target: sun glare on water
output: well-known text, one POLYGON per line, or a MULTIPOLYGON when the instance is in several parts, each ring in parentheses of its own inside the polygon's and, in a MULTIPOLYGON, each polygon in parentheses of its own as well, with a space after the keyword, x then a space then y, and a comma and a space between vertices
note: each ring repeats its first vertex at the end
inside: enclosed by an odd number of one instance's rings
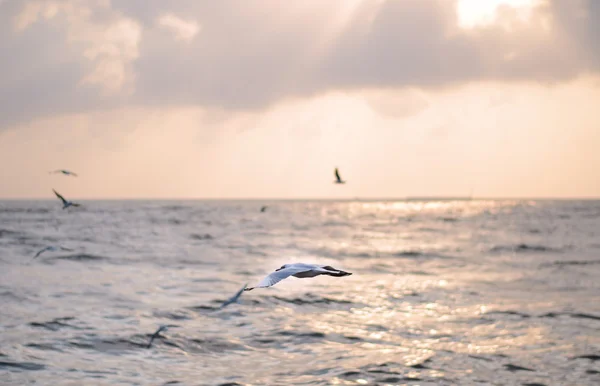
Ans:
POLYGON ((532 9, 540 4, 543 0, 458 0, 457 7, 458 23, 461 28, 472 28, 490 25, 496 21, 499 7, 506 6, 515 9, 521 18, 527 19, 532 9))

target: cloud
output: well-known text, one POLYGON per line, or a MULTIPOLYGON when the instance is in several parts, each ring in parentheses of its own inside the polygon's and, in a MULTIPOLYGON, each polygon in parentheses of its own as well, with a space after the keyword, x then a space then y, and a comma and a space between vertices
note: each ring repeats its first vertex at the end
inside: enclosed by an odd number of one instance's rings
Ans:
POLYGON ((4 54, 0 69, 0 100, 4 110, 0 120, 0 129, 28 119, 54 114, 133 106, 202 106, 228 110, 258 110, 290 98, 305 97, 336 91, 402 89, 442 89, 471 82, 490 81, 515 82, 562 82, 600 70, 600 3, 593 0, 542 0, 524 17, 512 6, 495 9, 495 22, 468 29, 459 27, 456 0, 355 0, 307 1, 282 4, 279 0, 164 1, 156 0, 85 1, 77 0, 29 0, 0 3, 0 49, 4 54))
POLYGON ((186 21, 170 13, 166 13, 161 16, 158 20, 158 24, 172 32, 176 40, 180 40, 189 42, 197 35, 200 29, 198 25, 195 21, 186 21))
POLYGON ((138 45, 141 38, 141 29, 138 23, 117 13, 111 12, 110 2, 103 0, 89 1, 85 2, 76 0, 39 0, 26 3, 22 10, 15 17, 15 27, 17 32, 21 33, 43 18, 47 22, 62 16, 66 32, 66 39, 68 44, 79 48, 83 57, 92 65, 89 71, 81 80, 81 85, 89 84, 100 88, 107 93, 115 93, 123 90, 128 85, 132 88, 134 78, 131 67, 132 62, 139 56, 138 45))

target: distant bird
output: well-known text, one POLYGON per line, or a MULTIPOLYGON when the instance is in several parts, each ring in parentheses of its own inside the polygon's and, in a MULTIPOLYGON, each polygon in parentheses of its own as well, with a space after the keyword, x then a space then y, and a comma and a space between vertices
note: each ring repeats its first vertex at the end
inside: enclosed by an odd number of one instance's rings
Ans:
POLYGON ((56 251, 60 250, 67 251, 73 251, 73 249, 66 248, 61 246, 47 246, 36 253, 36 255, 32 258, 36 258, 38 257, 42 254, 47 251, 56 251))
POLYGON ((334 173, 336 178, 336 182, 335 180, 334 183, 339 184, 343 184, 346 182, 341 179, 338 168, 335 168, 335 172, 334 173))
POLYGON ((51 174, 56 174, 60 173, 64 175, 77 177, 78 175, 75 173, 71 171, 62 169, 58 169, 60 170, 57 170, 49 172, 51 174))
POLYGON ((178 327, 177 325, 160 325, 159 327, 150 337, 149 344, 148 342, 147 348, 151 348, 153 342, 157 337, 161 337, 163 336, 159 334, 164 331, 165 331, 169 328, 178 327))
POLYGON ((57 197, 61 200, 63 204, 63 208, 61 209, 65 209, 71 206, 76 207, 80 206, 80 204, 72 202, 67 200, 61 195, 53 189, 53 191, 57 197))
POLYGON ((260 212, 265 212, 267 208, 267 206, 262 206, 260 210, 260 212))
POLYGON ((244 291, 247 287, 248 283, 246 283, 235 295, 223 303, 219 308, 220 309, 221 309, 233 303, 237 303, 238 300, 244 291))
POLYGON ((277 269, 262 280, 257 286, 245 288, 245 291, 249 291, 258 288, 270 287, 282 280, 290 276, 293 276, 299 278, 309 278, 321 275, 327 275, 337 277, 352 275, 351 273, 336 269, 330 266, 300 263, 295 263, 293 264, 286 264, 277 269))

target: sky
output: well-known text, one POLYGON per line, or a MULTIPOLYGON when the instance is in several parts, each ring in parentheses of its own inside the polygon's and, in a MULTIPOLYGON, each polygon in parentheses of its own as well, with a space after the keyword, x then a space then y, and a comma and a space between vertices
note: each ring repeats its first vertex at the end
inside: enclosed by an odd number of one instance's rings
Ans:
POLYGON ((600 197, 600 0, 306 0, 295 2, 260 0, 0 0, 0 198, 52 198, 52 187, 68 198, 93 199, 146 198, 397 198, 412 196, 583 198, 600 197), (77 178, 47 172, 63 168, 79 173, 77 178), (339 168, 346 185, 333 184, 335 166, 339 168))

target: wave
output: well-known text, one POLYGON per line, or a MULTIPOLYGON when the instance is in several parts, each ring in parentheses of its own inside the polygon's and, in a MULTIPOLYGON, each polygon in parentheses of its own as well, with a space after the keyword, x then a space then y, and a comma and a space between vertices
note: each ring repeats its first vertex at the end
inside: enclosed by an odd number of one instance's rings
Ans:
POLYGON ((512 364, 508 363, 510 364, 504 364, 503 367, 507 370, 512 372, 521 371, 525 371, 534 372, 535 370, 517 365, 512 364))
POLYGON ((186 352, 195 353, 224 353, 230 351, 243 351, 247 350, 247 346, 227 340, 215 338, 199 339, 201 338, 193 338, 180 341, 178 347, 186 352))
POLYGON ((180 211, 186 209, 188 209, 188 207, 180 205, 168 205, 170 206, 166 206, 162 207, 163 210, 172 211, 180 211))
POLYGON ((351 225, 347 222, 333 221, 327 221, 323 223, 322 226, 327 227, 348 227, 351 225))
POLYGON ((600 316, 585 313, 571 312, 551 312, 544 314, 539 316, 539 317, 544 318, 555 318, 561 316, 568 316, 573 318, 586 319, 595 320, 600 321, 600 316))
POLYGON ((600 260, 574 260, 572 261, 556 261, 551 264, 554 265, 559 266, 578 265, 593 265, 600 264, 600 260))
POLYGON ((541 252, 558 253, 562 252, 567 248, 559 248, 542 245, 537 245, 521 243, 522 244, 510 245, 501 245, 495 246, 489 249, 490 252, 502 252, 506 251, 513 252, 541 252))
POLYGON ((56 318, 50 321, 46 322, 30 322, 28 326, 42 328, 53 331, 57 331, 62 328, 83 329, 79 327, 65 322, 75 320, 75 317, 62 317, 60 318, 56 318))
POLYGON ((27 370, 32 371, 41 370, 46 368, 46 366, 38 363, 30 362, 10 362, 0 361, 0 369, 12 369, 27 370))
POLYGON ((193 233, 195 234, 190 234, 190 238, 194 240, 211 240, 215 238, 211 235, 207 233, 203 234, 197 234, 193 233))
POLYGON ((13 229, 0 228, 0 238, 12 236, 24 235, 24 232, 12 230, 13 229))
POLYGON ((345 258, 349 257, 354 258, 384 258, 388 257, 395 258, 425 258, 454 259, 454 256, 442 254, 435 251, 412 250, 412 249, 387 252, 382 252, 374 249, 371 251, 352 251, 321 249, 317 249, 313 250, 307 250, 308 253, 312 255, 320 255, 332 258, 340 257, 345 258))
POLYGON ((278 302, 281 302, 298 305, 328 304, 338 304, 342 305, 355 304, 351 301, 342 299, 336 299, 308 293, 304 298, 297 297, 295 298, 290 298, 282 297, 274 295, 270 297, 278 302))
POLYGON ((7 214, 27 213, 38 214, 42 214, 49 213, 51 209, 45 208, 0 208, 0 214, 6 213, 7 214))
POLYGON ((7 291, 4 291, 0 292, 0 298, 2 298, 6 300, 23 301, 27 300, 27 298, 16 294, 11 291, 5 290, 7 291))
POLYGON ((586 355, 581 355, 571 358, 574 359, 586 359, 590 360, 594 362, 600 360, 600 355, 592 354, 584 354, 586 355))
POLYGON ((443 222, 449 222, 451 223, 460 221, 460 219, 455 217, 441 217, 437 219, 443 222))
POLYGON ((124 351, 142 348, 146 348, 148 343, 150 335, 135 335, 136 340, 131 340, 122 338, 108 339, 92 341, 68 341, 69 346, 81 349, 90 349, 102 352, 117 351, 124 351))
POLYGON ((487 312, 483 314, 484 316, 491 315, 504 315, 517 316, 523 318, 527 318, 531 317, 531 315, 524 313, 516 311, 508 310, 504 311, 493 311, 487 312))
POLYGON ((188 320, 192 319, 190 315, 187 312, 183 311, 174 312, 162 311, 157 311, 153 313, 154 318, 155 317, 162 318, 173 320, 188 320))
POLYGON ((28 343, 23 346, 27 347, 46 351, 53 351, 64 352, 55 346, 51 344, 47 343, 28 343))
POLYGON ((85 254, 64 255, 60 256, 56 256, 45 260, 59 260, 78 261, 82 262, 89 261, 102 261, 107 260, 110 258, 101 256, 89 254, 85 254))
MULTIPOLYGON (((338 374, 339 377, 354 381, 359 381, 357 379, 372 380, 374 384, 390 384, 390 383, 394 384, 410 382, 418 382, 422 380, 417 373, 413 374, 406 374, 406 367, 414 369, 429 369, 429 367, 422 365, 431 359, 427 359, 421 363, 411 366, 403 366, 397 363, 389 362, 378 365, 367 365, 355 370, 346 371, 342 373, 338 374)), ((436 384, 443 380, 438 378, 436 384)))
POLYGON ((288 337, 309 338, 317 338, 321 339, 326 337, 326 334, 319 332, 311 332, 313 331, 305 332, 301 332, 288 330, 284 330, 284 331, 277 332, 277 335, 288 337))

